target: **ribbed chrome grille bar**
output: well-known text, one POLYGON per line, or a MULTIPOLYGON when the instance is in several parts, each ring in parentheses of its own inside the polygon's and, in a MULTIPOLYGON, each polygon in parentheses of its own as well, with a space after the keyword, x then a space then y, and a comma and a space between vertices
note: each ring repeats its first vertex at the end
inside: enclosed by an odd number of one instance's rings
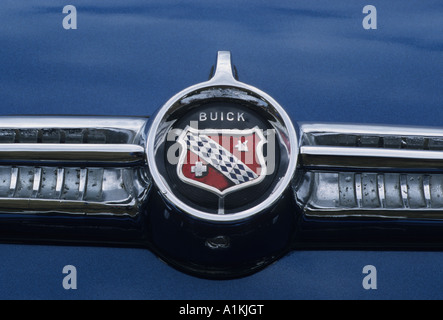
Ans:
POLYGON ((137 221, 140 217, 140 207, 147 197, 150 187, 150 181, 146 174, 145 149, 145 137, 148 118, 139 117, 59 116, 27 116, 23 117, 0 117, 0 220, 1 238, 39 238, 54 231, 53 240, 72 237, 76 239, 82 234, 84 240, 99 239, 110 241, 125 242, 140 236, 137 221), (86 215, 91 218, 82 220, 86 215))
POLYGON ((327 218, 368 218, 405 220, 418 219, 443 220, 443 129, 415 128, 362 125, 324 124, 300 124, 300 171, 294 186, 297 203, 301 206, 306 217, 327 218))
POLYGON ((128 117, 68 116, 27 116, 23 117, 0 117, 0 179, 3 179, 3 185, 8 183, 8 192, 4 194, 3 187, 0 187, 0 212, 3 202, 8 198, 61 200, 106 202, 111 201, 115 203, 120 201, 127 202, 127 197, 134 197, 133 186, 133 175, 140 171, 146 170, 144 140, 147 118, 128 117), (122 193, 117 190, 127 190, 122 193))

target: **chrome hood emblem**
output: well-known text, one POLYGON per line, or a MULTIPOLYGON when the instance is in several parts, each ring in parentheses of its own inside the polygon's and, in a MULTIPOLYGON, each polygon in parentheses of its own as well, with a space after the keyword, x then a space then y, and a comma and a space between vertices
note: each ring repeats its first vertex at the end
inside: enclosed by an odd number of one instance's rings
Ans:
POLYGON ((167 201, 180 210, 195 217, 211 221, 238 221, 265 211, 278 200, 291 183, 297 160, 297 140, 295 130, 285 111, 276 101, 258 89, 240 82, 234 78, 230 52, 219 52, 214 74, 210 80, 183 90, 168 101, 158 112, 151 124, 147 142, 148 165, 153 179, 167 201), (179 154, 173 153, 180 149, 179 154))
POLYGON ((294 249, 315 248, 441 248, 443 241, 443 129, 365 125, 301 123, 296 128, 282 107, 265 92, 239 81, 229 51, 218 52, 217 61, 210 80, 185 89, 168 100, 153 117, 0 117, 0 220, 1 241, 104 244, 146 247, 176 268, 201 277, 226 278, 243 276, 259 270, 294 249))

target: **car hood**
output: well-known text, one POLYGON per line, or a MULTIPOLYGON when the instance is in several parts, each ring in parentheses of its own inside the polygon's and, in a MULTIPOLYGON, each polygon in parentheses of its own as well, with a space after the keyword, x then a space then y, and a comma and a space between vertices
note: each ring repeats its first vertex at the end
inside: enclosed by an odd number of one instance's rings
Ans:
MULTIPOLYGON (((212 3, 201 1, 129 1, 115 0, 103 2, 75 1, 78 17, 78 30, 65 30, 62 26, 64 2, 32 1, 3 1, 0 5, 0 73, 1 115, 46 114, 125 115, 150 116, 175 93, 190 85, 206 80, 218 50, 230 50, 241 80, 268 92, 283 106, 294 121, 308 121, 443 126, 442 89, 443 53, 443 2, 407 3, 401 1, 377 2, 378 30, 365 30, 362 26, 364 1, 278 1, 274 2, 228 1, 212 3)), ((197 299, 428 298, 442 297, 440 286, 443 280, 437 266, 443 261, 442 252, 338 251, 296 251, 257 274, 242 279, 222 281, 203 280, 182 274, 164 264, 147 250, 114 248, 37 246, 0 244, 0 255, 5 263, 0 268, 0 298, 114 298, 197 299), (75 292, 66 292, 61 286, 63 265, 75 265, 80 271, 81 287, 75 292), (378 290, 367 291, 362 288, 363 266, 376 265, 383 283, 378 290)))

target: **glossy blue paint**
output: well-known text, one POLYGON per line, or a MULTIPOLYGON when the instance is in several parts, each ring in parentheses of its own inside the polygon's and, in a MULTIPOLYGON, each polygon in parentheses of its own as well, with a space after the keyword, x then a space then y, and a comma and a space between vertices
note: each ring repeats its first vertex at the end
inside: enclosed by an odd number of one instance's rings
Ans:
POLYGON ((10 245, 1 245, 0 250, 2 261, 0 269, 1 295, 2 299, 180 299, 202 299, 206 300, 245 299, 257 300, 268 299, 443 299, 441 285, 443 280, 440 266, 443 260, 443 253, 429 252, 302 251, 293 253, 257 274, 242 279, 217 281, 195 278, 176 271, 155 258, 149 251, 142 249, 36 246, 10 245), (378 279, 378 289, 366 291, 362 288, 363 266, 371 263, 377 267, 378 279), (64 275, 61 271, 66 264, 76 265, 78 273, 78 289, 66 291, 61 285, 64 275))
MULTIPOLYGON (((42 0, 35 1, 5 0, 0 3, 0 114, 63 114, 142 115, 151 114, 173 94, 189 85, 206 80, 218 50, 231 50, 241 80, 268 92, 285 108, 295 121, 321 121, 443 126, 443 54, 443 2, 434 0, 425 2, 383 1, 258 1, 135 1, 110 0, 105 2, 42 0), (78 30, 62 29, 62 7, 68 4, 76 5, 78 12, 78 30), (362 9, 365 4, 376 5, 378 13, 378 30, 362 29, 362 9)), ((0 245, 0 298, 139 298, 162 299, 201 298, 205 299, 402 298, 442 298, 441 287, 443 280, 439 267, 443 262, 443 252, 399 252, 309 251, 295 252, 259 273, 243 279, 222 282, 197 279, 180 273, 163 264, 148 251, 132 249, 0 245), (79 290, 64 291, 61 284, 65 264, 77 265, 79 272, 79 290), (377 266, 379 290, 366 292, 361 286, 363 266, 369 264, 377 266)))

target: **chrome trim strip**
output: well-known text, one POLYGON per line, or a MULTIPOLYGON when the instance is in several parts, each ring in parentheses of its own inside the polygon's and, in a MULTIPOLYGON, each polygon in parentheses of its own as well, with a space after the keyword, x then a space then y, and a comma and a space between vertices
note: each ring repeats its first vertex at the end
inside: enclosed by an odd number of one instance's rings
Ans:
POLYGON ((443 128, 434 128, 414 126, 377 125, 363 124, 346 124, 324 123, 299 123, 300 129, 303 134, 320 133, 352 134, 368 135, 385 136, 383 135, 392 136, 420 136, 443 137, 443 128))
POLYGON ((300 151, 301 159, 304 166, 311 167, 319 167, 356 168, 363 169, 368 168, 393 169, 412 168, 443 169, 443 152, 439 151, 398 149, 381 149, 377 148, 345 147, 313 146, 301 146, 300 151))
POLYGON ((144 159, 144 148, 138 145, 122 144, 44 144, 40 143, 30 144, 21 143, 19 144, 0 144, 0 162, 10 162, 14 163, 23 162, 35 162, 41 164, 49 164, 56 161, 58 167, 66 163, 78 162, 90 166, 108 164, 120 166, 126 166, 143 163, 144 159))
MULTIPOLYGON (((121 201, 110 204, 105 202, 89 202, 69 200, 39 199, 32 199, 32 201, 27 201, 30 199, 18 198, 0 198, 0 217, 5 211, 9 214, 33 214, 38 213, 42 219, 51 217, 51 213, 48 213, 48 208, 51 208, 51 212, 57 212, 59 213, 58 217, 65 216, 79 215, 92 216, 106 216, 113 217, 121 215, 135 216, 139 213, 137 207, 137 200, 132 198, 122 199, 121 201)), ((57 215, 52 214, 52 217, 57 217, 57 215)))
POLYGON ((126 130, 134 132, 139 132, 141 128, 145 125, 148 119, 147 117, 133 117, 91 116, 42 116, 37 115, 33 116, 4 116, 0 117, 0 129, 20 129, 24 128, 31 129, 113 129, 111 128, 126 130))

